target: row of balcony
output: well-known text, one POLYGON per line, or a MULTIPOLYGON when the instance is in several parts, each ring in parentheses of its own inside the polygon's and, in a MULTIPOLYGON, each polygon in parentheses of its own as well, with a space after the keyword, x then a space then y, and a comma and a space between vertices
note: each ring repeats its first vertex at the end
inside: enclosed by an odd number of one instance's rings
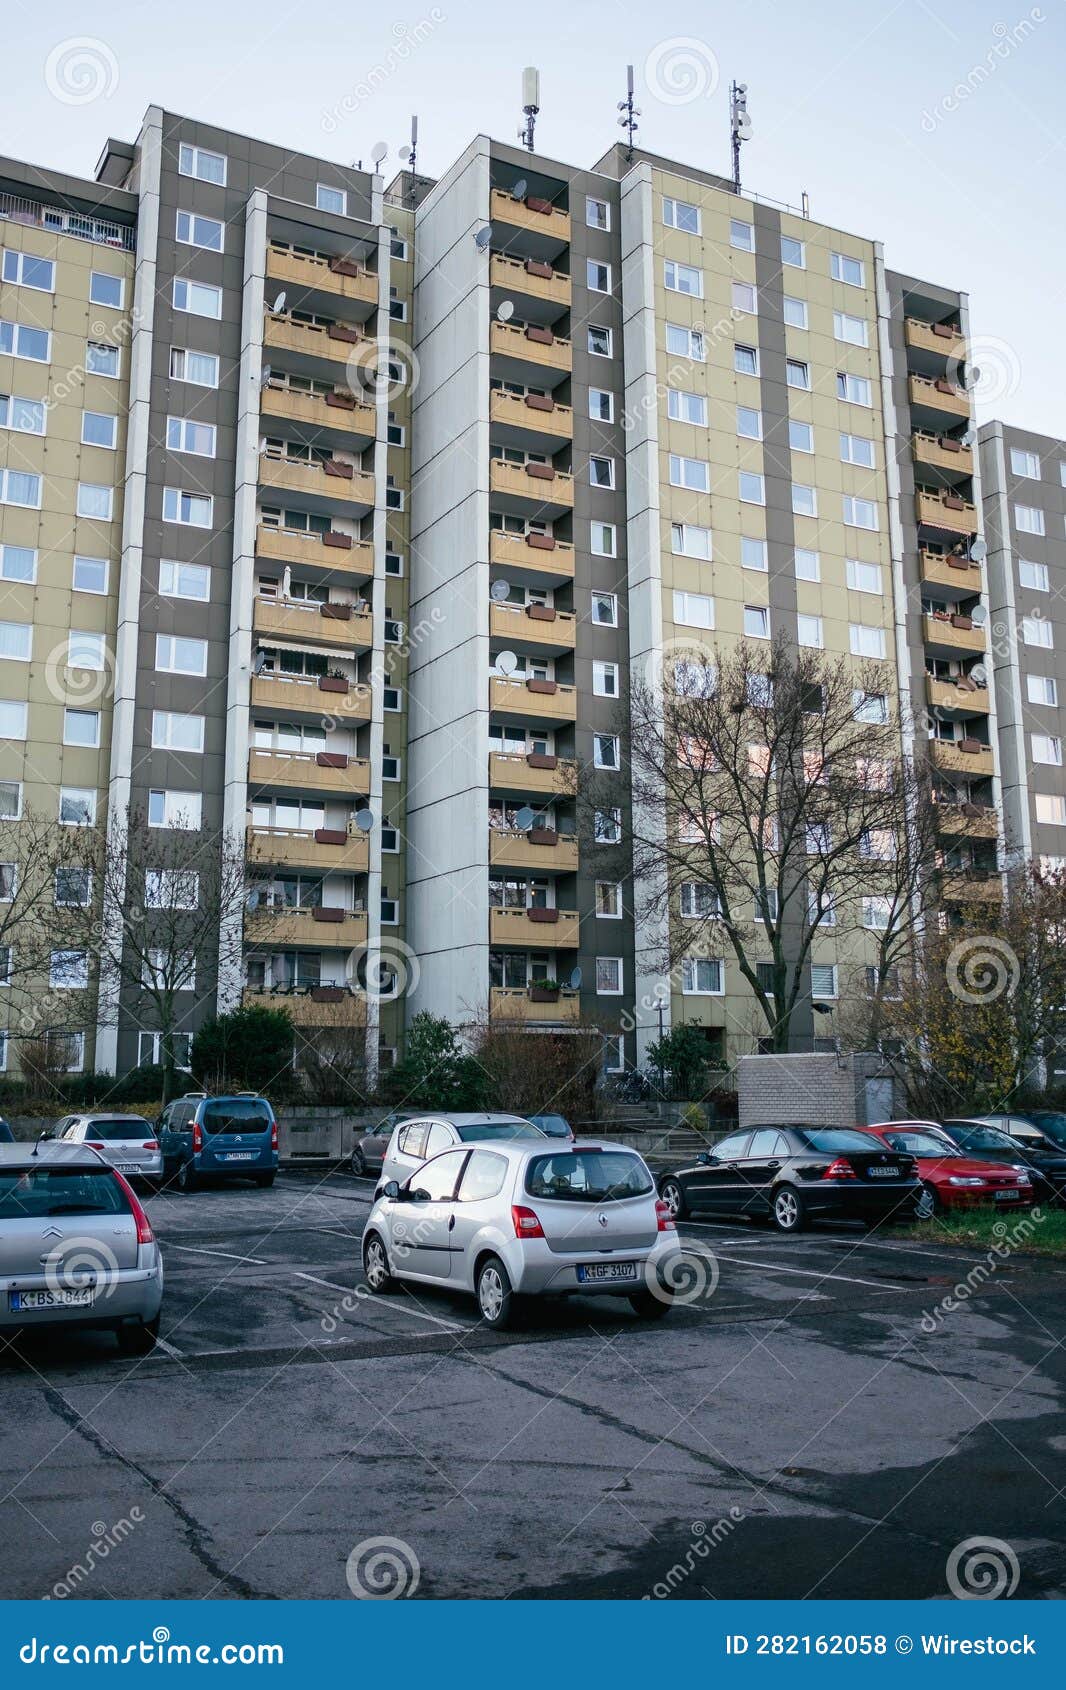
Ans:
POLYGON ((512 908, 492 907, 490 911, 490 943, 501 947, 534 948, 543 950, 576 949, 579 944, 579 917, 577 911, 554 908, 512 908))
POLYGON ((310 571, 317 575, 327 573, 353 583, 370 579, 374 573, 374 546, 369 540, 361 540, 341 531, 319 533, 270 528, 260 524, 257 530, 255 551, 258 560, 289 566, 302 572, 310 571))
POLYGON ((306 462, 296 459, 270 456, 264 453, 259 459, 259 484, 263 490, 293 494, 298 498, 301 508, 315 510, 340 508, 343 515, 362 516, 374 507, 375 499, 375 479, 373 475, 342 459, 334 458, 319 462, 306 462))
MULTIPOLYGON (((266 277, 286 287, 302 307, 315 309, 315 295, 332 304, 343 303, 374 309, 378 305, 379 276, 364 264, 347 258, 272 244, 267 249, 266 277)), ((361 309, 355 315, 364 316, 368 313, 361 309)))
POLYGON ((373 713, 370 687, 325 675, 315 679, 266 674, 252 677, 250 693, 252 709, 302 718, 328 718, 354 724, 369 722, 373 713))
POLYGON ((288 639, 301 639, 347 652, 370 650, 373 644, 373 619, 371 611, 348 603, 324 603, 267 598, 256 597, 253 609, 253 631, 258 635, 288 639))
POLYGON ((370 764, 368 759, 343 753, 325 751, 301 753, 254 749, 249 754, 248 786, 254 792, 269 788, 300 794, 307 793, 330 795, 341 798, 356 798, 368 795, 370 788, 370 764))
POLYGON ((248 910, 245 915, 244 934, 247 943, 275 947, 294 945, 306 947, 348 950, 366 944, 368 931, 367 912, 327 906, 302 908, 289 907, 248 910))
POLYGON ((242 1000, 245 1006, 285 1011, 297 1027, 316 1030, 365 1028, 367 1023, 367 1005, 365 995, 344 986, 320 985, 288 991, 246 988, 242 1000))

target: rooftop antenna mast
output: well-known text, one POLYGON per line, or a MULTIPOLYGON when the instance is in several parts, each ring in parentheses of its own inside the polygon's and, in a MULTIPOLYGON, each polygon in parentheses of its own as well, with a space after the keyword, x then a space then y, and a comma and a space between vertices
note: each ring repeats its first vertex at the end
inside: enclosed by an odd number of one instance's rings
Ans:
POLYGON ((733 182, 734 192, 739 194, 741 190, 740 155, 742 144, 751 138, 752 126, 746 105, 747 83, 732 82, 730 91, 731 129, 733 164, 733 182))
POLYGON ((413 176, 416 170, 418 133, 418 118, 416 114, 411 117, 410 145, 399 149, 399 157, 406 165, 413 176))
POLYGON ((638 127, 637 119, 643 114, 634 104, 634 68, 630 63, 627 67, 627 99, 619 102, 617 108, 621 115, 618 120, 619 126, 627 132, 627 144, 626 161, 631 162, 633 158, 634 140, 638 127))
POLYGON ((539 70, 534 67, 527 67, 523 70, 522 81, 522 100, 525 123, 518 133, 520 141, 531 153, 534 149, 535 123, 540 109, 540 97, 539 70))

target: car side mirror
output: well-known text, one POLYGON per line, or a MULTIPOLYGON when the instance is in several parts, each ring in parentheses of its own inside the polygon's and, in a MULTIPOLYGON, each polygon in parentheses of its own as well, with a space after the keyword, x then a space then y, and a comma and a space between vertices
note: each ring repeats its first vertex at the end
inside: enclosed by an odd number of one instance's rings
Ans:
POLYGON ((409 1201, 420 1203, 431 1201, 430 1193, 421 1188, 408 1190, 407 1197, 409 1201))
POLYGON ((698 1165, 706 1165, 710 1163, 711 1159, 710 1155, 707 1151, 699 1153, 697 1159, 698 1165))
POLYGON ((382 1190, 382 1195, 386 1198, 393 1201, 398 1199, 400 1190, 398 1182, 393 1178, 385 1184, 382 1190))

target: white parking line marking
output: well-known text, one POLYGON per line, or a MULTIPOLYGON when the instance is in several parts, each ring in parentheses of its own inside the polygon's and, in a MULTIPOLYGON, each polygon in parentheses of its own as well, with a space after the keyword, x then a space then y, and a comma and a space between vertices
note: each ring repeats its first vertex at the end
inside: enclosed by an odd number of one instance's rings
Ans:
POLYGON ((155 1342, 155 1347, 161 1350, 170 1357, 177 1359, 184 1359, 184 1353, 168 1341, 157 1335, 155 1342))
MULTIPOLYGON (((399 1303, 393 1303, 388 1306, 397 1312, 406 1313, 414 1317, 428 1321, 452 1332, 462 1332, 470 1329, 452 1322, 448 1322, 419 1310, 409 1308, 399 1303)), ((356 1288, 342 1286, 307 1273, 297 1271, 295 1276, 343 1293, 347 1296, 353 1296, 356 1288)), ((371 1298, 359 1300, 370 1302, 371 1298)))
POLYGON ((190 1253, 215 1257, 220 1257, 251 1265, 268 1265, 265 1259, 256 1258, 240 1255, 225 1251, 194 1247, 174 1242, 173 1240, 163 1239, 162 1242, 170 1249, 175 1249, 190 1253))
POLYGON ((780 1264, 754 1261, 750 1258, 736 1258, 720 1254, 719 1260, 733 1262, 737 1265, 760 1267, 772 1272, 779 1272, 839 1283, 850 1283, 883 1291, 895 1288, 883 1281, 875 1282, 838 1274, 829 1269, 815 1270, 803 1270, 784 1266, 780 1264))

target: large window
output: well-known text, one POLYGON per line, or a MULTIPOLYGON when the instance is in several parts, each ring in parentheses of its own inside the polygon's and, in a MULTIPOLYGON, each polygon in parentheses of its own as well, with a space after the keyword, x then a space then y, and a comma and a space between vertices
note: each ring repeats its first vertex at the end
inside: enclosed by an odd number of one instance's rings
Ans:
POLYGON ((179 147, 179 174, 220 185, 225 187, 227 174, 227 160, 225 156, 207 149, 183 143, 179 147))
POLYGON ((175 310, 208 318, 219 319, 222 313, 222 292, 220 288, 182 278, 173 278, 173 305, 175 310))
POLYGON ((51 339, 50 332, 6 320, 0 320, 0 353, 36 362, 48 362, 51 354, 51 339))

